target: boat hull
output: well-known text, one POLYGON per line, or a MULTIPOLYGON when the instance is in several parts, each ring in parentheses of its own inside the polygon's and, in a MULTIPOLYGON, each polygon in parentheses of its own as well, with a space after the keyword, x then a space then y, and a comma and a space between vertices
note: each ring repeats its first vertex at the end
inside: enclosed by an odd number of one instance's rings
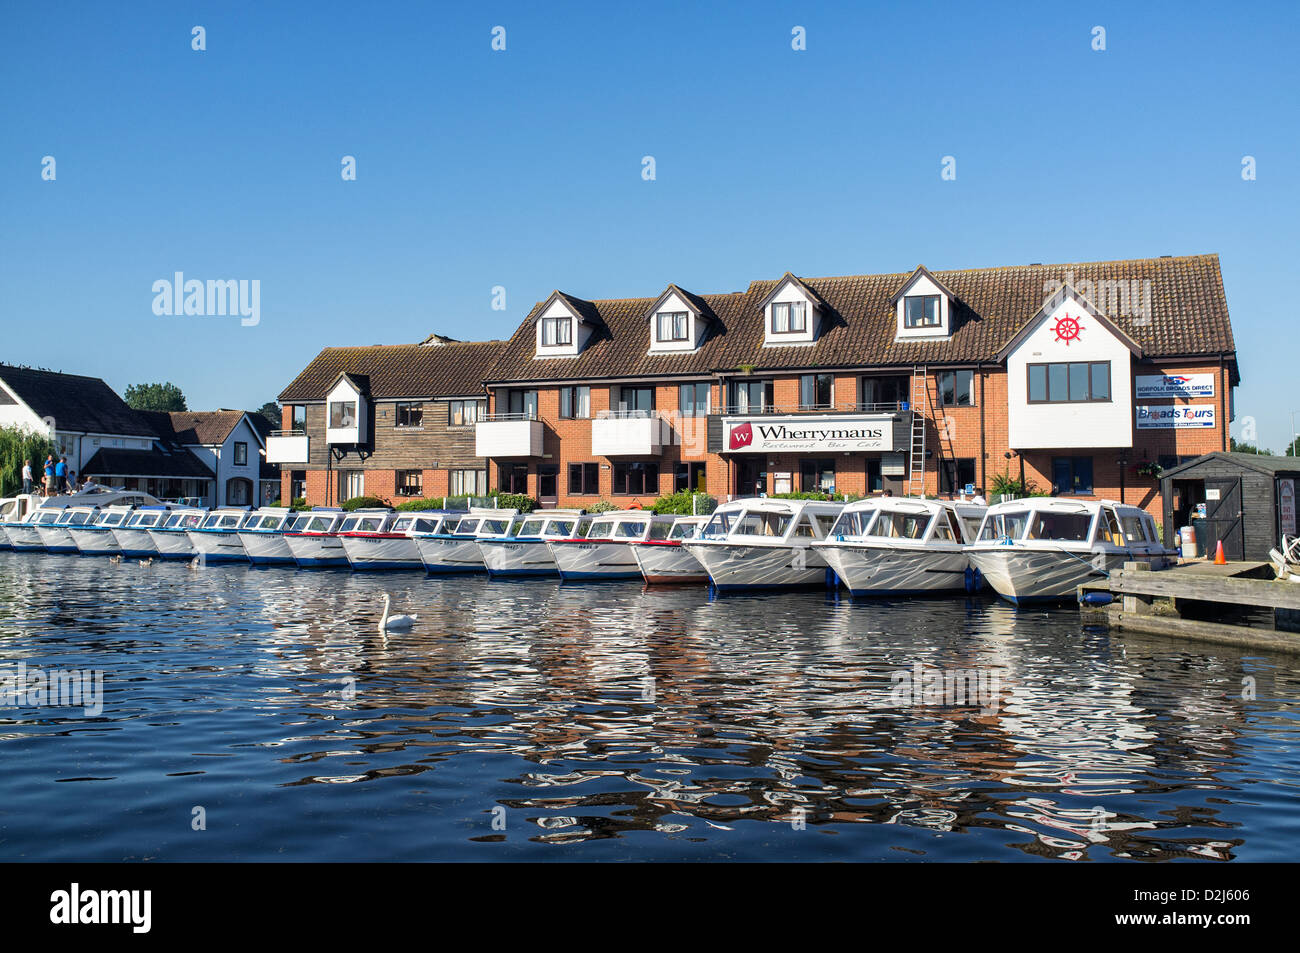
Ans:
POLYGON ((421 570, 425 568, 415 541, 409 536, 360 536, 346 535, 339 537, 350 565, 356 571, 395 570, 421 570))
POLYGON ((205 563, 229 562, 247 562, 247 554, 238 533, 233 531, 223 531, 185 530, 195 553, 203 558, 205 563))
POLYGON ((1165 569, 1169 561, 1166 555, 1120 551, 1108 552, 1081 552, 1009 546, 969 550, 970 561, 999 596, 1015 604, 1074 599, 1078 585, 1103 578, 1111 571, 1122 567, 1125 562, 1147 562, 1155 569, 1165 569))
POLYGON ((117 543, 118 549, 122 555, 132 557, 150 557, 159 555, 158 549, 148 529, 122 528, 114 528, 112 532, 117 543))
POLYGON ((80 553, 87 555, 105 555, 120 554, 121 550, 111 528, 78 527, 69 531, 80 553))
POLYGON ((475 538, 471 536, 460 537, 448 536, 426 536, 414 538, 426 571, 432 574, 453 573, 480 573, 486 571, 483 556, 475 538))
POLYGON ((152 530, 148 531, 158 556, 171 559, 190 558, 195 555, 195 550, 186 530, 152 530))
POLYGON ((687 541, 682 544, 703 566, 714 586, 721 592, 766 589, 815 587, 828 585, 826 561, 813 549, 803 546, 697 542, 687 541))
POLYGON ((34 525, 25 524, 16 526, 7 526, 5 531, 9 539, 10 544, 15 551, 44 550, 44 543, 34 525))
POLYGON ((485 567, 490 576, 555 576, 559 572, 545 540, 480 540, 478 544, 483 557, 485 567))
POLYGON ((334 534, 321 534, 306 534, 288 535, 284 537, 296 564, 302 568, 344 568, 350 566, 340 538, 334 534))
POLYGON ((961 548, 904 547, 843 543, 816 547, 842 583, 853 595, 898 595, 966 591, 970 561, 961 548))
POLYGON ((630 548, 643 578, 648 585, 701 584, 709 582, 709 576, 700 562, 680 543, 661 543, 642 542, 632 544, 630 548))
POLYGON ((268 532, 240 532, 239 536, 249 561, 256 565, 273 565, 294 564, 294 557, 282 533, 266 531, 268 532))
POLYGON ((43 547, 46 551, 56 553, 75 553, 79 552, 76 544, 71 535, 65 527, 59 526, 38 526, 37 531, 43 547))
POLYGON ((584 542, 554 541, 549 544, 550 551, 561 579, 570 581, 589 580, 641 578, 641 572, 629 542, 615 541, 590 541, 584 542))

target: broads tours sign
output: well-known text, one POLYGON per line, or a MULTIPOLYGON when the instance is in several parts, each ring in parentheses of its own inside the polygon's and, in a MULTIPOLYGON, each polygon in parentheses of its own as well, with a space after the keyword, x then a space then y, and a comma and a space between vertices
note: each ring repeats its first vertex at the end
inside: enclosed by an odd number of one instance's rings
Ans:
POLYGON ((891 416, 802 416, 761 419, 723 418, 723 452, 751 453, 843 451, 878 451, 893 450, 893 421, 891 416))

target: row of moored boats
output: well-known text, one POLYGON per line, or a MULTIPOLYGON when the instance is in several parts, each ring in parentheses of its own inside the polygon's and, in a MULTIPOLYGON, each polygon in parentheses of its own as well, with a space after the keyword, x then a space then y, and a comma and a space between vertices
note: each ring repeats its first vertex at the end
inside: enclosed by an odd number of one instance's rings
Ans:
POLYGON ((903 497, 878 497, 846 504, 804 500, 749 498, 725 502, 707 516, 667 516, 636 510, 589 514, 576 510, 403 511, 229 507, 205 509, 160 502, 142 493, 103 491, 46 499, 21 497, 0 501, 0 549, 323 568, 559 577, 564 580, 642 579, 649 584, 709 583, 724 591, 841 584, 858 596, 974 592, 986 584, 1011 602, 1072 597, 1077 586, 1132 560, 1163 568, 1177 555, 1163 546, 1153 520, 1141 509, 1109 501, 1027 498, 992 505, 903 497))

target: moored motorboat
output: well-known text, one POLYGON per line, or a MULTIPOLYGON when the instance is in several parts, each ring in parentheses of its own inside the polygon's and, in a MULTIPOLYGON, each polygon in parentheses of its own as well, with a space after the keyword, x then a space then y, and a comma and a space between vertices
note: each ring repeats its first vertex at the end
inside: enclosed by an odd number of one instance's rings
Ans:
POLYGON ((82 525, 93 517, 99 508, 93 505, 79 505, 75 506, 65 506, 54 520, 38 522, 36 528, 44 549, 51 553, 75 553, 79 552, 76 542, 70 532, 71 528, 82 525))
POLYGON ((605 512, 593 516, 584 534, 575 538, 550 540, 547 544, 561 579, 566 581, 638 578, 642 575, 631 547, 634 542, 655 539, 666 539, 673 525, 674 516, 656 516, 646 510, 605 512))
POLYGON ((199 527, 208 514, 208 510, 203 508, 180 508, 172 511, 154 525, 147 528, 147 532, 159 557, 173 559, 194 557, 196 551, 188 535, 188 531, 199 527))
POLYGON ((121 549, 113 532, 114 528, 123 524, 135 508, 128 505, 118 506, 114 505, 97 511, 88 519, 79 525, 69 527, 68 532, 82 555, 105 555, 120 554, 121 549))
POLYGON ((246 519, 237 532, 248 559, 255 565, 294 564, 294 557, 284 537, 286 532, 300 522, 306 522, 305 515, 293 513, 288 507, 261 507, 246 519))
POLYGON ((247 554, 238 532, 250 515, 250 508, 246 506, 229 506, 211 510, 198 526, 185 530, 195 554, 207 562, 247 562, 247 554))
POLYGON ((558 575, 558 570, 547 544, 551 540, 583 536, 593 517, 584 517, 578 510, 539 510, 515 520, 508 535, 503 537, 482 537, 477 540, 489 576, 537 576, 558 575))
POLYGON ((810 545, 816 540, 824 538, 845 504, 810 500, 755 498, 723 503, 713 514, 699 537, 683 541, 683 546, 702 564, 718 591, 801 587, 828 584, 828 566, 822 555, 810 545))
POLYGON ((683 545, 683 541, 696 537, 709 519, 707 515, 677 517, 664 539, 648 539, 634 542, 629 546, 643 578, 648 585, 695 584, 708 583, 708 574, 701 563, 683 545))
POLYGON ((355 524, 360 518, 346 514, 341 508, 326 507, 314 507, 302 517, 307 517, 301 526, 296 520, 294 528, 284 533, 284 539, 293 557, 295 564, 300 568, 342 568, 348 566, 348 560, 337 534, 342 524, 348 522, 355 524))
POLYGON ((39 494, 29 493, 7 498, 0 499, 0 549, 6 549, 13 548, 13 541, 10 537, 8 528, 11 524, 17 527, 34 511, 42 504, 43 499, 39 494))
POLYGON ((412 537, 416 543, 426 571, 431 574, 478 572, 486 571, 482 552, 476 542, 481 538, 501 538, 508 534, 517 511, 513 509, 473 509, 456 519, 449 517, 444 521, 441 531, 434 533, 413 532, 412 537))
POLYGON ((899 497, 877 497, 847 504, 826 538, 813 543, 842 583, 853 595, 897 595, 942 592, 975 591, 979 581, 971 569, 966 546, 974 540, 987 506, 961 502, 899 497))
MULTIPOLYGON (((378 527, 373 529, 358 528, 340 532, 339 536, 351 567, 356 571, 389 570, 423 570, 425 566, 413 533, 439 533, 449 514, 439 511, 399 512, 385 514, 378 527)), ((458 520, 458 515, 452 515, 452 521, 458 520)))
POLYGON ((1177 553, 1164 547, 1153 520, 1143 509, 1107 500, 1078 500, 1033 496, 993 505, 986 512, 977 540, 967 549, 972 564, 998 594, 1014 604, 1074 598, 1079 584, 1101 578, 1128 561, 1148 563, 1154 569, 1163 569, 1175 561, 1177 553))
POLYGON ((33 551, 44 550, 45 544, 39 533, 40 524, 54 524, 62 514, 62 509, 53 507, 39 507, 30 511, 20 521, 7 523, 4 529, 14 551, 33 551))
POLYGON ((151 528, 161 525, 173 510, 173 506, 166 504, 138 506, 118 525, 111 528, 118 550, 123 556, 145 558, 159 555, 158 547, 149 532, 151 528))

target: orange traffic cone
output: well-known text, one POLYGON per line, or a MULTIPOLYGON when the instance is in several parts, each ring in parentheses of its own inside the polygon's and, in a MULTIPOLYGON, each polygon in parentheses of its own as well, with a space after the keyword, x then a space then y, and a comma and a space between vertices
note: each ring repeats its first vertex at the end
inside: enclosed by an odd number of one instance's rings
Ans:
POLYGON ((1227 563, 1222 540, 1220 539, 1217 544, 1217 548, 1213 562, 1216 565, 1226 565, 1227 563))

